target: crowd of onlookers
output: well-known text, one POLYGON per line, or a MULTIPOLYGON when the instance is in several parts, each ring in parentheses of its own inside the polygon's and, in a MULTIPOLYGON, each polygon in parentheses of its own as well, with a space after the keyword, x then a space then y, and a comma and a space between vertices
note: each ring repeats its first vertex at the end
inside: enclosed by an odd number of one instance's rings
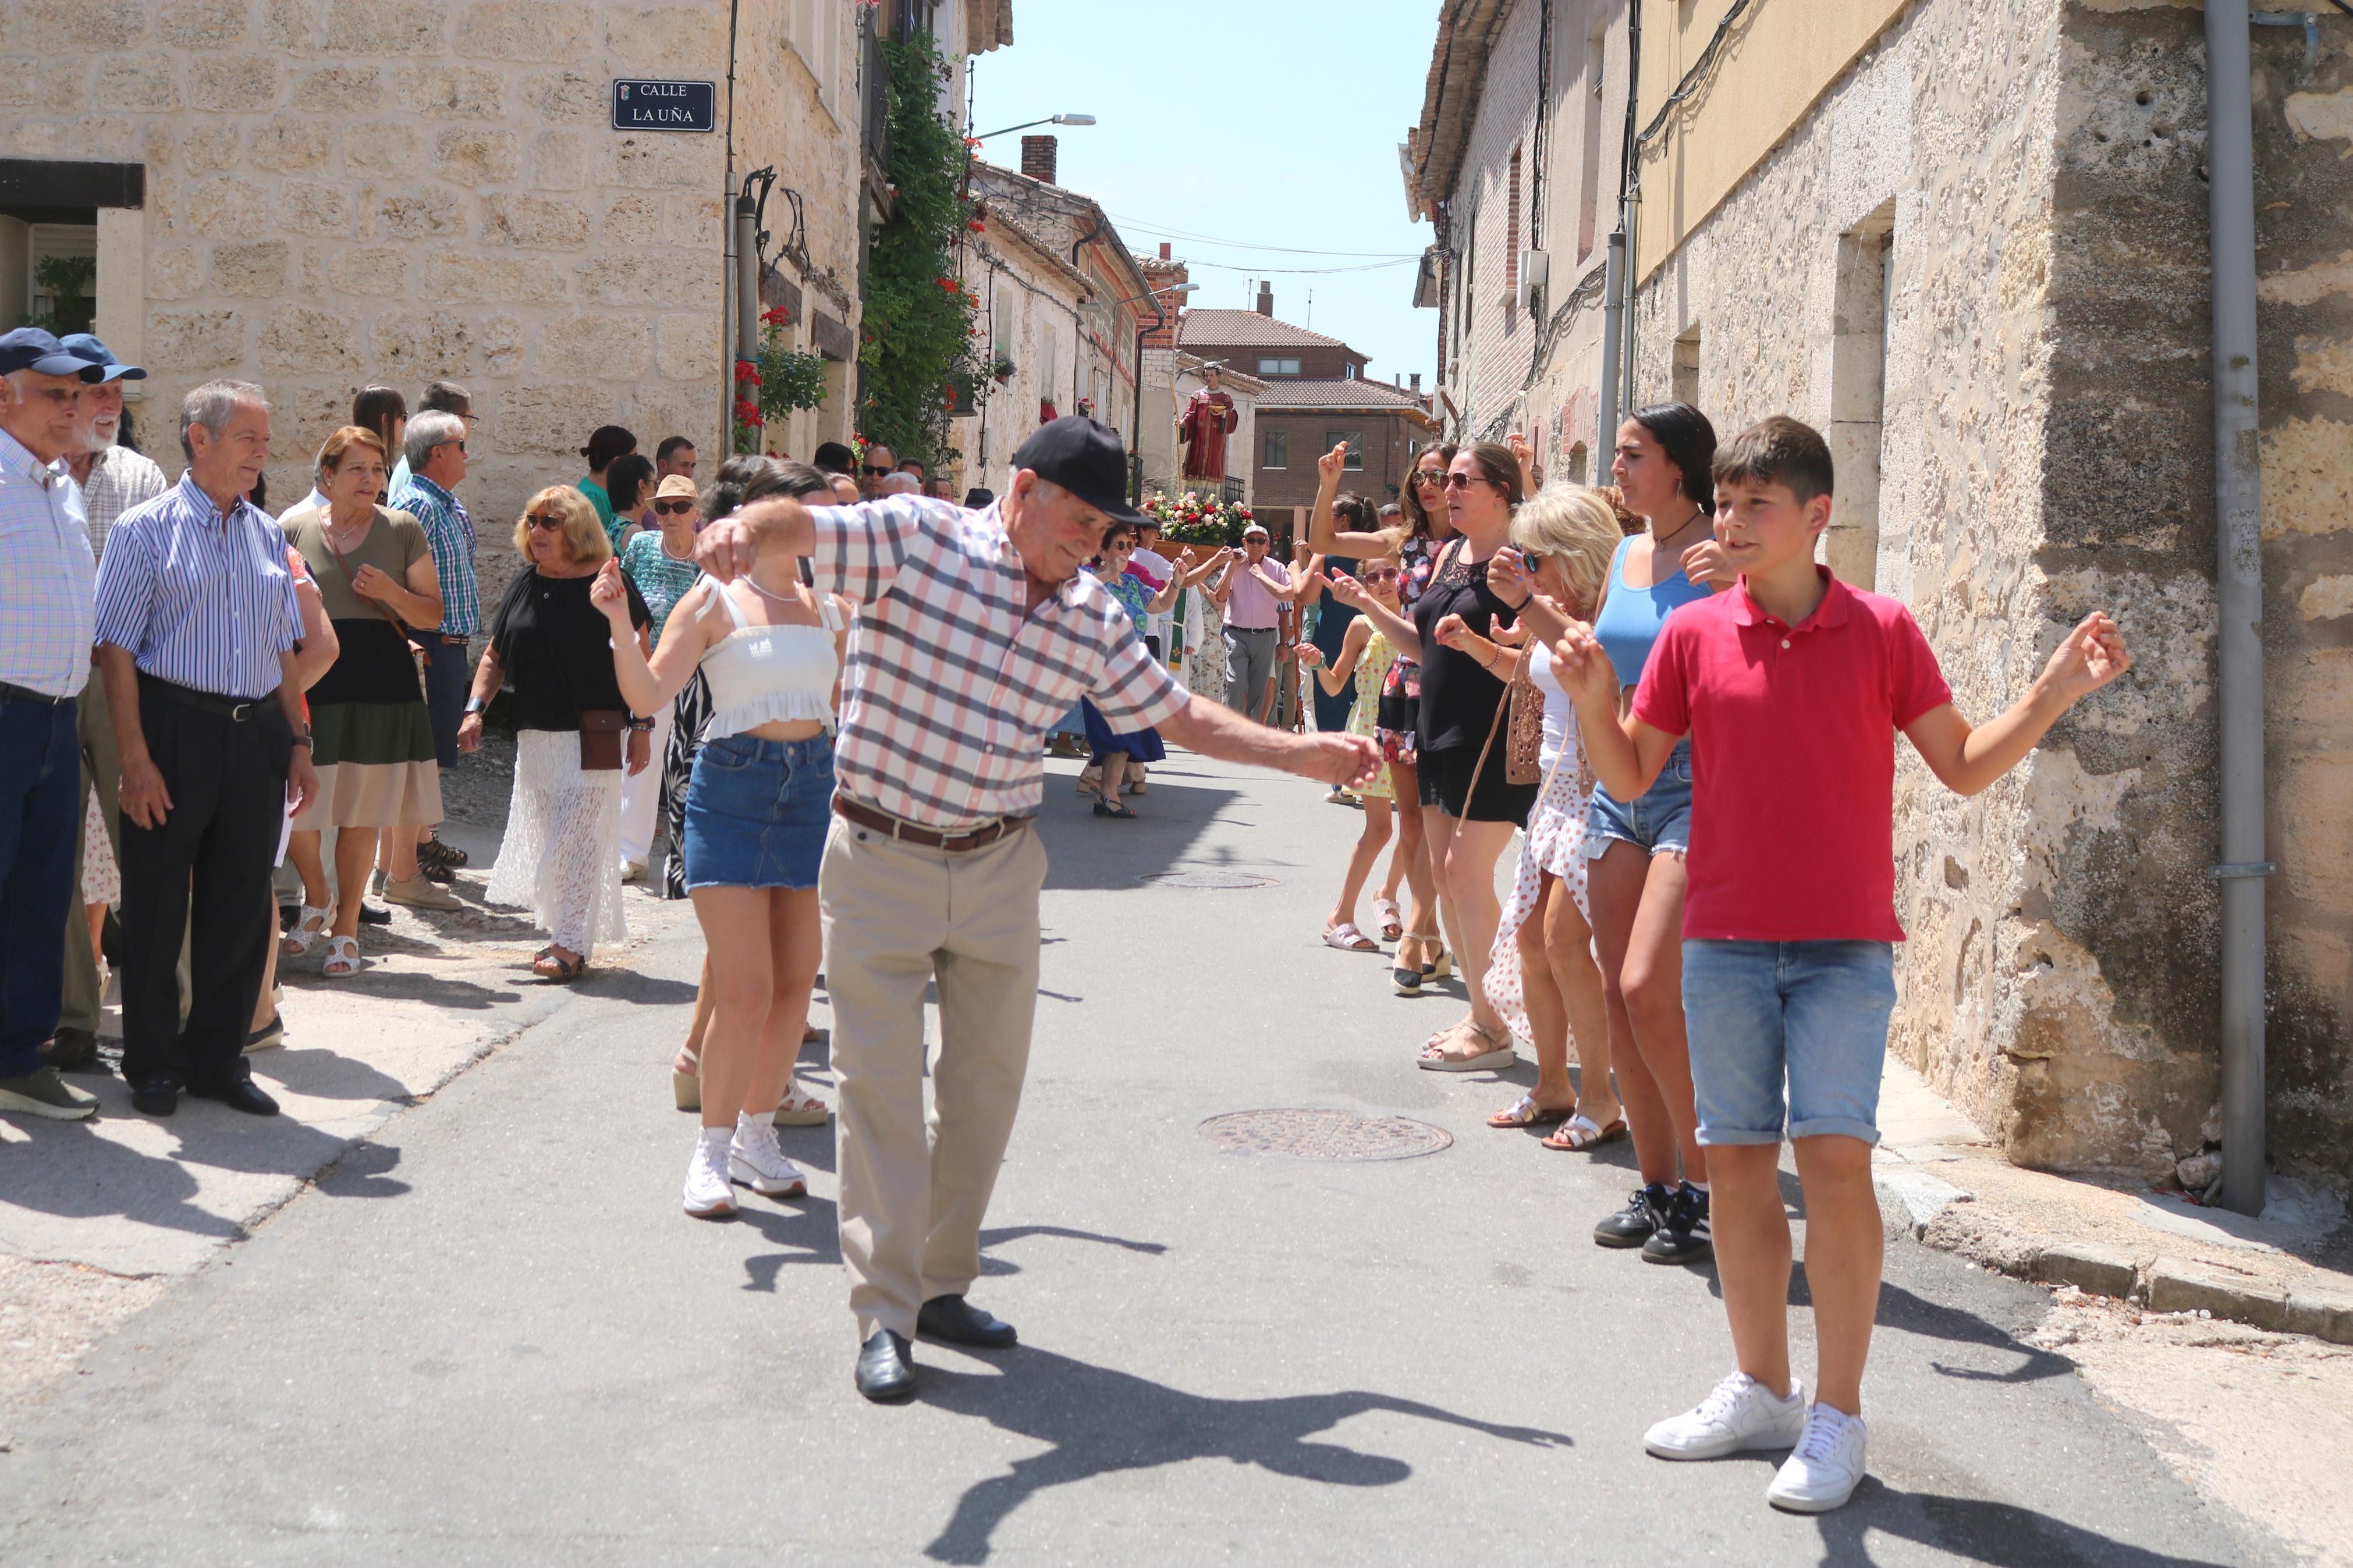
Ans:
POLYGON ((1893 737, 1963 795, 2000 779, 2068 708, 2130 667, 2116 624, 2094 612, 2059 642, 2026 698, 1982 727, 1962 719, 1909 612, 1816 564, 1834 479, 1821 436, 1777 417, 1725 441, 1687 404, 1641 408, 1617 431, 1609 489, 1545 484, 1519 438, 1421 452, 1393 509, 1339 494, 1345 447, 1325 455, 1306 536, 1287 565, 1255 522, 1235 548, 1168 555, 1130 500, 1117 434, 1081 417, 1048 423, 1023 446, 1002 503, 976 489, 956 509, 919 461, 828 442, 808 462, 731 456, 701 489, 693 445, 596 429, 581 479, 536 489, 512 527, 519 571, 489 603, 464 501, 474 409, 464 387, 366 388, 316 453, 311 492, 275 518, 265 509, 270 411, 259 386, 215 381, 183 399, 178 483, 137 449, 121 384, 144 376, 93 338, 19 329, 0 342, 0 1109, 76 1120, 97 1101, 58 1075, 93 1065, 106 951, 121 980, 123 1072, 138 1110, 167 1116, 184 1092, 271 1114, 245 1057, 280 1040, 275 964, 321 947, 327 979, 361 972, 367 899, 446 910, 463 851, 438 839, 444 775, 480 746, 494 700, 516 739, 504 837, 484 897, 529 909, 550 939, 532 966, 560 984, 625 932, 621 883, 646 875, 659 813, 670 844, 662 891, 693 899, 708 952, 691 1031, 672 1069, 679 1106, 702 1113, 683 1194, 689 1215, 732 1215, 736 1185, 780 1197, 806 1190, 773 1129, 832 1114, 793 1082, 824 935, 844 1112, 841 1216, 869 1398, 912 1393, 911 1331, 1002 1349, 1013 1331, 963 1301, 1027 1053, 1043 858, 1030 835, 1049 731, 1084 737, 1094 814, 1125 819, 1164 742, 1315 777, 1365 816, 1322 942, 1389 958, 1391 988, 1414 996, 1461 968, 1469 1007, 1420 1047, 1420 1068, 1459 1074, 1536 1060, 1535 1083, 1488 1121, 1574 1152, 1630 1140, 1641 1184, 1593 1239, 1667 1265, 1715 1258, 1740 1365, 1694 1408, 1650 1428, 1649 1451, 1678 1460, 1790 1448, 1768 1497, 1801 1511, 1839 1507, 1864 1474, 1861 1389, 1881 1262, 1869 1160, 1894 984, 1893 737), (1805 1189, 1820 1377, 1810 1404, 1790 1371, 1786 1321, 1791 1244, 1776 1166, 1786 1136, 1805 1189), (1224 708, 1183 691, 1165 665, 1172 610, 1190 589, 1222 620, 1224 708), (944 1026, 934 1149, 922 1119, 920 995, 935 970, 944 1026), (1291 663, 1314 680, 1318 735, 1261 729, 1291 663), (1357 901, 1395 836, 1370 932, 1357 901), (301 889, 282 921, 275 874, 286 862, 301 889), (1000 670, 993 684, 938 679, 956 667, 1000 670), (1496 873, 1518 840, 1508 899, 1496 873))

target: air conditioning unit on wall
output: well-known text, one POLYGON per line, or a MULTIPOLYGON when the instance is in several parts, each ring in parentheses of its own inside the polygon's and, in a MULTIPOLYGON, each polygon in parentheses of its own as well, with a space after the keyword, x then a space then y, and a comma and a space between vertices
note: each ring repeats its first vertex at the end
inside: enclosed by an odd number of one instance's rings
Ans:
POLYGON ((1519 252, 1517 276, 1511 302, 1517 310, 1529 310, 1533 292, 1546 284, 1548 276, 1548 252, 1537 249, 1524 249, 1519 252))

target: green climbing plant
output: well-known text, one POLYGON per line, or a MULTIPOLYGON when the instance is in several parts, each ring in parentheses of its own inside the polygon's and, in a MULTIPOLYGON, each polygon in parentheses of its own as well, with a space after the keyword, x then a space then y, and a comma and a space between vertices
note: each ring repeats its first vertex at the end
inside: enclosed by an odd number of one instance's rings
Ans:
POLYGON ((974 212, 965 184, 967 148, 955 129, 942 120, 936 106, 950 68, 928 33, 881 42, 888 75, 890 216, 874 235, 867 264, 860 350, 865 391, 859 426, 866 438, 885 444, 902 456, 925 457, 937 468, 953 455, 948 421, 973 395, 976 300, 957 276, 956 245, 974 212))

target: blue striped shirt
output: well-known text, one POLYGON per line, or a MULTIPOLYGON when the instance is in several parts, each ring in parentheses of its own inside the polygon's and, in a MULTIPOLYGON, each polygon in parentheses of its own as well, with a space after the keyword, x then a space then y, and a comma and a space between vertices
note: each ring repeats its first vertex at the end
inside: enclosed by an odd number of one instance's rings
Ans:
POLYGON ((113 525, 97 582, 96 637, 130 652, 140 670, 176 684, 233 699, 255 700, 270 694, 282 681, 279 656, 298 645, 301 620, 281 530, 263 512, 241 500, 226 518, 187 474, 177 486, 125 514, 113 525))
POLYGON ((91 584, 94 571, 81 494, 60 461, 44 465, 5 431, 0 431, 0 680, 54 697, 78 696, 89 681, 92 631, 91 584))
POLYGON ((388 508, 414 515, 424 529, 435 563, 445 607, 440 631, 448 636, 470 636, 481 626, 479 585, 474 565, 476 533, 464 506, 448 489, 424 476, 412 474, 391 488, 388 508))

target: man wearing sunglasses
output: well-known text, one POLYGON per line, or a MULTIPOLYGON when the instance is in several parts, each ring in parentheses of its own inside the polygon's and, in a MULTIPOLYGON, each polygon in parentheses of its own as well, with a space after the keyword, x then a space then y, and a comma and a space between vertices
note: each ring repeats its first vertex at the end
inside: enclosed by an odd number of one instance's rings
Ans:
POLYGON ((858 476, 861 499, 867 500, 878 499, 883 492, 881 488, 883 480, 897 470, 897 460, 894 452, 887 447, 875 444, 868 446, 862 458, 858 476))

